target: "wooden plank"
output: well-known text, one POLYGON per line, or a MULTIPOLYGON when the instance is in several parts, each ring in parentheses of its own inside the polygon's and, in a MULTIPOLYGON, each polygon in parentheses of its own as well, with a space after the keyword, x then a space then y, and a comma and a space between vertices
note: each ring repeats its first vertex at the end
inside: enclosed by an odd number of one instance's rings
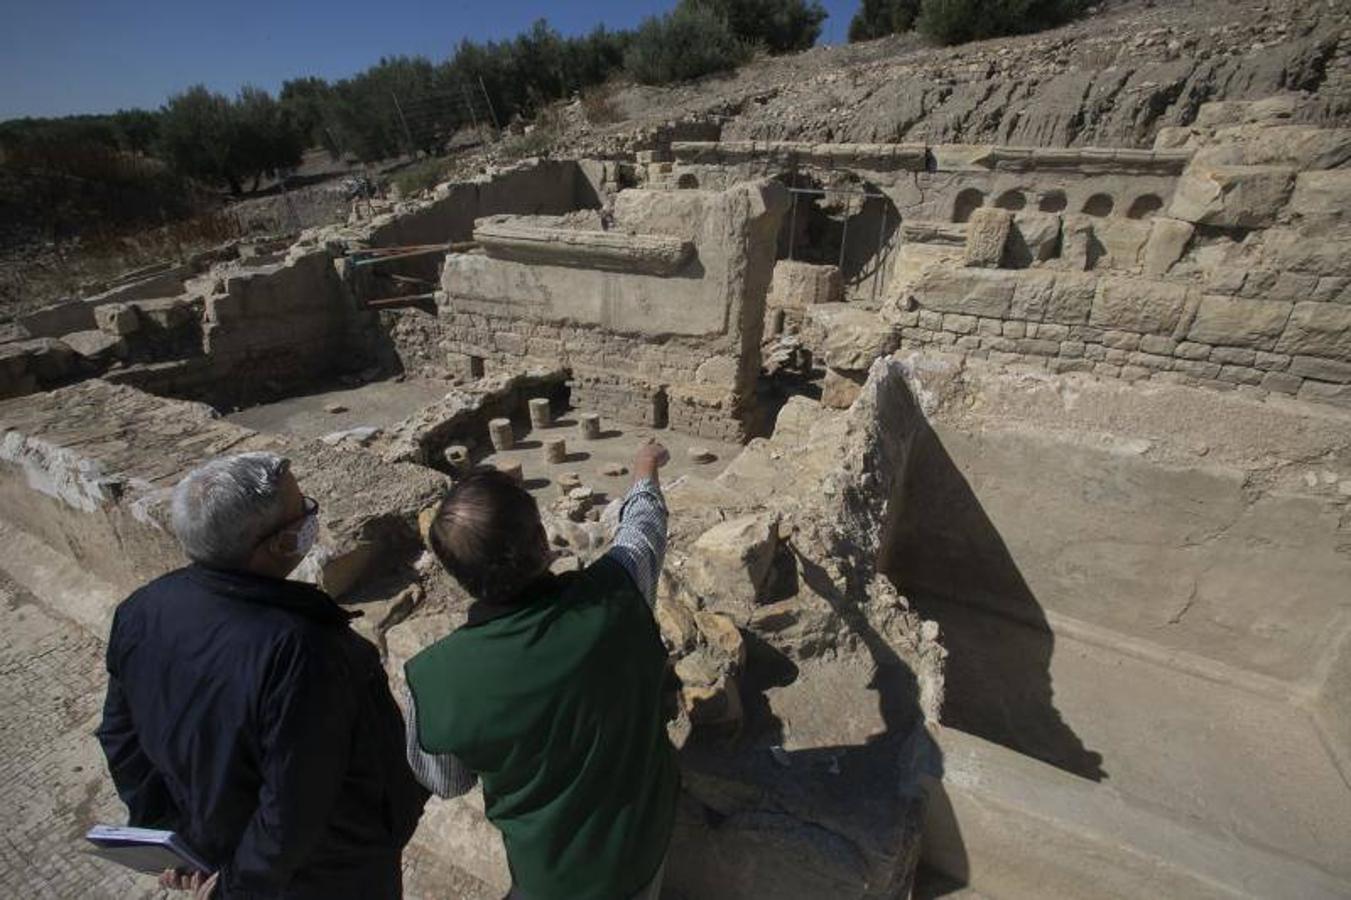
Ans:
POLYGON ((366 306, 373 309, 407 307, 420 305, 426 301, 435 299, 435 292, 422 294, 372 300, 366 301, 366 306))

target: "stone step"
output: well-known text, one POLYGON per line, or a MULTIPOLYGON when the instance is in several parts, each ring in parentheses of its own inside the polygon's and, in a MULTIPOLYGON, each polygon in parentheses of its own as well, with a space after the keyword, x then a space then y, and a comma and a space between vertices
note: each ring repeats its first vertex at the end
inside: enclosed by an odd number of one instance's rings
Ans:
POLYGON ((1004 900, 1101 900, 1152 897, 1187 898, 1293 898, 1329 900, 1351 896, 1351 880, 1339 878, 1308 863, 1203 829, 1135 802, 1108 783, 1095 783, 950 727, 937 736, 943 755, 943 777, 928 782, 929 808, 923 856, 925 864, 982 896, 1004 900))
MULTIPOLYGON (((1203 660, 1192 659, 1059 616, 1051 617, 1052 634, 985 612, 945 602, 939 616, 949 652, 944 720, 950 725, 1072 774, 1091 787, 1095 782, 1132 805, 1249 846, 1303 861, 1351 884, 1351 853, 1346 852, 1351 828, 1351 791, 1298 693, 1280 683, 1203 660)), ((933 605, 923 604, 924 614, 933 615, 933 605)))

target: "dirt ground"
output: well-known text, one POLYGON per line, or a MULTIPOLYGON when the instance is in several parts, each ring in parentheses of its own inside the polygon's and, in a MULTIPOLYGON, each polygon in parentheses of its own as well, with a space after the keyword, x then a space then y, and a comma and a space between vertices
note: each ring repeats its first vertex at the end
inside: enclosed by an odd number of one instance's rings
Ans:
POLYGON ((509 451, 489 453, 478 461, 493 465, 520 463, 525 486, 544 506, 560 496, 557 480, 564 473, 577 473, 583 485, 602 495, 601 502, 624 496, 634 478, 628 468, 640 443, 652 437, 660 441, 670 450, 671 462, 661 473, 662 482, 668 486, 687 473, 712 479, 742 450, 739 445, 692 437, 666 429, 651 429, 602 419, 600 439, 583 440, 577 430, 577 411, 568 411, 547 428, 522 431, 518 425, 515 446, 509 451), (545 459, 544 441, 561 437, 566 443, 567 457, 563 463, 550 463, 545 459), (689 454, 692 447, 706 450, 713 457, 705 462, 694 461, 689 454), (606 466, 622 465, 625 471, 612 470, 617 474, 604 474, 606 466))
POLYGON ((442 398, 453 387, 448 382, 408 379, 403 381, 387 380, 368 383, 355 388, 334 390, 287 398, 276 402, 256 406, 228 415, 227 419, 241 426, 266 433, 284 433, 303 438, 320 438, 333 432, 360 427, 386 428, 407 417, 422 407, 442 398), (340 412, 328 412, 327 407, 346 407, 340 412))

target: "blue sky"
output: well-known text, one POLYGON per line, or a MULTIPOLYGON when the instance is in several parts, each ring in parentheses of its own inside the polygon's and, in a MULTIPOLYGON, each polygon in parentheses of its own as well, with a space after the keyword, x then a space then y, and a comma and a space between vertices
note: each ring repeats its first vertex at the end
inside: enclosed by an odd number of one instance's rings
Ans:
MULTIPOLYGON (((275 91, 285 79, 312 74, 334 79, 349 75, 387 55, 420 54, 438 61, 448 55, 460 38, 499 39, 514 35, 542 16, 565 34, 582 33, 601 23, 612 28, 630 28, 646 16, 672 7, 675 0, 591 0, 585 3, 546 3, 541 0, 443 0, 432 4, 407 0, 328 0, 322 3, 296 3, 285 0, 174 0, 102 0, 0 0, 0 118, 108 112, 125 106, 157 107, 171 93, 198 82, 230 94, 247 82, 275 91)), ((824 23, 823 42, 840 43, 859 0, 822 0, 832 17, 824 23)))

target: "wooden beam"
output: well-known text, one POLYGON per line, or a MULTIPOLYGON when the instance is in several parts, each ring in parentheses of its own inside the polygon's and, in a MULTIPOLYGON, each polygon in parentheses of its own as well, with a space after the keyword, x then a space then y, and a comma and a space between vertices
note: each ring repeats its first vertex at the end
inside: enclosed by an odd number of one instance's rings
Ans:
POLYGON ((374 309, 380 309, 419 306, 427 301, 435 299, 436 294, 434 292, 421 294, 371 300, 366 301, 366 307, 374 309))
POLYGON ((384 273, 381 277, 385 277, 400 283, 424 285, 435 285, 438 283, 432 280, 403 275, 395 273, 384 273))

